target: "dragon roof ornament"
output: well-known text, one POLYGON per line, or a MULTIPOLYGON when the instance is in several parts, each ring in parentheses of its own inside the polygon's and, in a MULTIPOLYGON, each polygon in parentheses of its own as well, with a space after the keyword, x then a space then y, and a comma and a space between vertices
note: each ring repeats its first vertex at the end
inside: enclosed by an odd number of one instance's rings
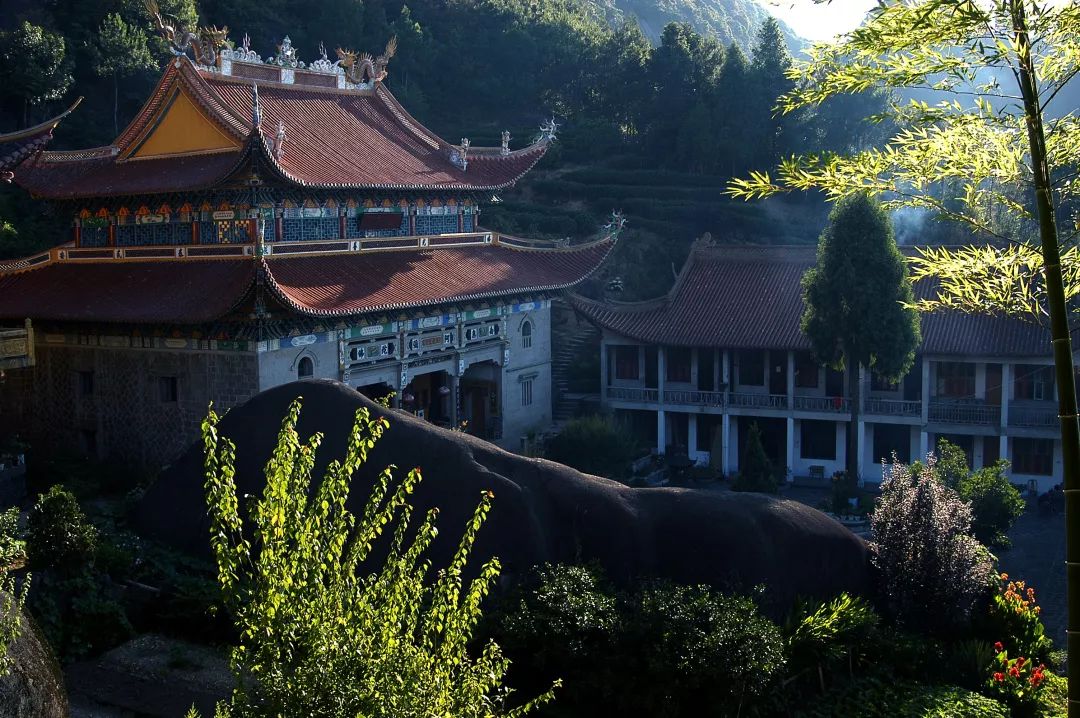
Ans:
POLYGON ((204 67, 215 67, 219 52, 228 48, 228 28, 224 27, 220 29, 214 26, 190 29, 181 18, 162 12, 156 0, 145 0, 144 4, 154 23, 158 32, 168 43, 173 54, 177 57, 187 55, 191 49, 193 62, 204 67))

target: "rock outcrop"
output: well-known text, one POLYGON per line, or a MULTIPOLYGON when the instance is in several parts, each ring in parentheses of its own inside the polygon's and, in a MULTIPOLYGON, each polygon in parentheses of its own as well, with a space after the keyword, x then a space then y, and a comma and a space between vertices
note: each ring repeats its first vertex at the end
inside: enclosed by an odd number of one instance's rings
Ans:
POLYGON ((0 678, 0 715, 9 718, 66 718, 69 714, 68 704, 64 681, 59 665, 40 629, 27 612, 23 612, 21 619, 20 635, 8 648, 8 656, 11 660, 10 672, 0 678))
MULTIPOLYGON (((350 388, 332 381, 310 380, 270 389, 229 412, 221 422, 221 432, 237 444, 237 484, 242 493, 259 494, 264 470, 288 404, 299 395, 304 399, 299 428, 302 440, 319 430, 325 434, 315 476, 333 459, 343 455, 347 433, 359 406, 390 419, 390 426, 353 482, 349 506, 356 512, 364 504, 373 476, 386 465, 422 468, 425 477, 414 498, 417 509, 439 506, 441 538, 432 549, 435 567, 448 558, 483 490, 494 491, 494 507, 475 547, 474 565, 494 554, 501 559, 506 577, 543 562, 598 561, 613 580, 623 583, 645 576, 745 589, 762 583, 775 606, 786 605, 797 596, 829 597, 841 591, 868 594, 871 582, 868 554, 862 541, 827 515, 796 502, 763 495, 676 488, 631 488, 545 460, 521 457, 464 434, 441 429, 405 413, 381 407, 350 388)), ((137 510, 136 522, 142 531, 188 551, 208 553, 208 524, 203 493, 203 458, 201 445, 194 445, 150 487, 137 510)))

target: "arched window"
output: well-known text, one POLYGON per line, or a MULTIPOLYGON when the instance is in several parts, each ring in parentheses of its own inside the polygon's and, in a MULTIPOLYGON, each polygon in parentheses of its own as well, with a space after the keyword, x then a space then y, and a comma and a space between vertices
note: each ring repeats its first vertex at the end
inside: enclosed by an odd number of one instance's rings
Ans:
POLYGON ((297 373, 298 379, 311 378, 314 373, 314 367, 312 359, 306 356, 301 358, 297 366, 297 373))
POLYGON ((522 348, 527 349, 532 347, 532 325, 530 321, 526 321, 521 325, 522 348))

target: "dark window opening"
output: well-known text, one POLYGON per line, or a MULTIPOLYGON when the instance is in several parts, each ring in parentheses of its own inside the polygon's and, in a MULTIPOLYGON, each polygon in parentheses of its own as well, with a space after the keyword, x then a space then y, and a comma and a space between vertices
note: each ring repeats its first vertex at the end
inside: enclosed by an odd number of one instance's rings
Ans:
POLYGON ((738 383, 742 385, 753 386, 764 386, 765 382, 765 368, 764 353, 759 351, 743 351, 738 353, 738 383))
POLYGON ((1013 438, 1013 468, 1015 473, 1031 475, 1049 476, 1053 474, 1054 452, 1054 440, 1048 439, 1013 438))
POLYGON ((801 456, 806 459, 829 460, 836 460, 836 427, 835 422, 804 420, 801 422, 801 456))
POLYGON ((178 378, 173 376, 158 377, 159 398, 162 403, 174 403, 178 401, 178 378))
POLYGON ((639 366, 638 347, 634 346, 614 346, 615 378, 621 380, 635 380, 639 379, 639 366))
POLYGON ((975 396, 975 364, 956 362, 941 362, 937 364, 936 387, 936 395, 941 397, 958 398, 967 398, 975 396))
POLYGON ((90 396, 94 394, 94 373, 91 371, 79 371, 79 392, 80 396, 90 396))
POLYGON ((799 388, 817 388, 819 385, 819 365, 813 361, 812 354, 801 352, 795 353, 795 386, 799 388))
POLYGON ((677 383, 689 383, 691 380, 691 350, 687 348, 668 348, 666 358, 666 381, 677 383))

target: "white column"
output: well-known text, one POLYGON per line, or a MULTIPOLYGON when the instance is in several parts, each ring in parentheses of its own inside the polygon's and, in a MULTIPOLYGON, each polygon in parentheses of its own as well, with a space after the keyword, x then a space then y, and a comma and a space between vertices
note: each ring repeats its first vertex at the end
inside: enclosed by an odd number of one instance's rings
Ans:
MULTIPOLYGON (((739 469, 739 446, 740 438, 738 429, 739 425, 737 421, 730 421, 729 424, 730 431, 728 437, 729 439, 727 443, 728 451, 728 471, 732 474, 737 473, 739 469)), ((725 421, 729 417, 725 415, 725 421)))
POLYGON ((971 469, 984 468, 984 439, 980 436, 973 437, 972 465, 971 469))
POLYGON ((985 400, 986 396, 986 368, 987 366, 985 362, 978 362, 975 366, 975 398, 985 400))
MULTIPOLYGON (((1013 368, 1011 364, 1007 362, 1002 362, 1001 381, 1002 384, 1000 393, 1001 399, 1000 424, 1003 434, 1008 424, 1009 407, 1013 388, 1013 368)), ((1000 458, 1005 458, 1004 452, 1000 458)))
POLYGON ((666 370, 666 355, 664 346, 658 346, 657 357, 657 389, 658 387, 657 435, 658 453, 662 454, 666 454, 666 413, 664 410, 664 401, 666 370))
POLYGON ((919 434, 919 449, 917 459, 920 461, 925 462, 925 461, 929 452, 929 433, 922 429, 919 434))
POLYGON ((608 363, 608 346, 606 342, 601 341, 600 350, 600 375, 601 403, 606 404, 608 399, 607 390, 610 384, 609 368, 608 363))
POLYGON ((861 481, 865 480, 866 472, 865 474, 866 456, 868 443, 867 440, 867 426, 865 421, 859 420, 857 428, 857 436, 858 440, 857 451, 857 470, 861 481))
POLYGON ((793 408, 794 402, 793 403, 795 384, 795 356, 793 351, 787 351, 787 358, 786 390, 787 394, 787 406, 789 410, 793 408))
MULTIPOLYGON (((930 360, 924 355, 922 358, 922 365, 921 369, 922 373, 921 408, 922 413, 921 418, 921 423, 925 426, 928 422, 928 416, 931 391, 931 371, 930 360)), ((925 448, 921 451, 921 460, 925 460, 926 451, 925 448)), ((925 444, 925 431, 924 436, 923 444, 925 444)))
POLYGON ((687 454, 693 459, 698 450, 697 441, 697 425, 698 415, 692 412, 688 417, 687 454))
POLYGON ((657 411, 657 453, 662 455, 666 454, 666 412, 660 407, 657 411))
MULTIPOLYGON (((999 438, 999 459, 1006 459, 1009 457, 1008 446, 1008 435, 1002 434, 999 438)), ((1008 475, 1009 471, 1005 473, 1008 475)))
POLYGON ((726 386, 726 391, 731 391, 731 378, 732 374, 731 367, 731 359, 728 350, 722 350, 721 355, 721 380, 726 386))
POLYGON ((789 482, 793 479, 794 471, 794 439, 795 423, 794 418, 789 416, 786 420, 786 477, 789 482))
POLYGON ((450 425, 453 430, 459 427, 458 407, 460 400, 460 378, 455 374, 448 374, 448 385, 450 392, 447 398, 450 405, 450 425))
POLYGON ((721 473, 727 477, 732 470, 730 449, 732 441, 730 416, 726 413, 722 415, 721 435, 722 433, 720 465, 721 463, 721 473))

